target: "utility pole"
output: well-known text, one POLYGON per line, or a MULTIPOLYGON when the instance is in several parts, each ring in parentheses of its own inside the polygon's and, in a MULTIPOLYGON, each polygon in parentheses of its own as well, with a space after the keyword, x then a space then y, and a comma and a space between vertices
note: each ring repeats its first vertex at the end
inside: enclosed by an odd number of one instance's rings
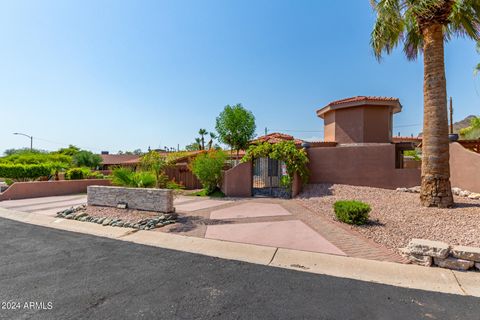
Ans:
POLYGON ((268 130, 266 126, 265 128, 265 135, 269 134, 268 133, 268 130))
POLYGON ((17 132, 12 134, 17 135, 21 135, 26 137, 30 139, 30 150, 32 153, 33 149, 33 136, 28 135, 23 133, 19 133, 17 132))
POLYGON ((450 120, 450 134, 451 134, 455 133, 453 131, 453 100, 451 96, 450 98, 450 104, 449 108, 450 120))

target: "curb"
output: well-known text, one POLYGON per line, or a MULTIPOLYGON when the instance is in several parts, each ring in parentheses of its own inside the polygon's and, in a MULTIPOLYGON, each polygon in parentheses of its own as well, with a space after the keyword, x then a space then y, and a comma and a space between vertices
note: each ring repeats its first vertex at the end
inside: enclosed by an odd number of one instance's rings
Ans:
POLYGON ((480 297, 480 273, 472 272, 460 272, 439 268, 429 268, 413 265, 379 261, 280 248, 185 236, 173 234, 107 226, 47 216, 31 213, 20 212, 0 208, 0 217, 25 223, 68 231, 92 235, 139 244, 233 260, 324 275, 370 282, 401 287, 460 295, 466 295, 480 297))

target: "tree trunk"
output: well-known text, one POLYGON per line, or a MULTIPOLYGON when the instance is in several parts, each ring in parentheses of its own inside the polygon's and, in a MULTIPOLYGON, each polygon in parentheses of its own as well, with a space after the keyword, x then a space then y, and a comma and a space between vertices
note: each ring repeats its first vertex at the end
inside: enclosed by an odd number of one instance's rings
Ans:
POLYGON ((434 24, 424 28, 423 32, 424 44, 424 116, 422 150, 422 178, 420 198, 423 206, 449 207, 453 205, 453 199, 450 182, 448 124, 446 82, 444 60, 444 44, 442 24, 434 24))

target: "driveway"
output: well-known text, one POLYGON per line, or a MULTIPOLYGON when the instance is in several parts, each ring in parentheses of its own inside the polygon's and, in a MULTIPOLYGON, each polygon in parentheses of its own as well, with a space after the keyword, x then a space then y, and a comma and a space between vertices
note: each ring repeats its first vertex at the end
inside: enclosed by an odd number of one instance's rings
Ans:
POLYGON ((319 275, 204 256, 146 246, 115 240, 73 233, 0 219, 0 302, 12 302, 21 307, 15 310, 0 309, 0 319, 237 319, 476 319, 480 313, 480 299, 469 297, 416 290, 319 275))
POLYGON ((76 206, 87 203, 87 198, 86 194, 78 194, 80 195, 59 196, 47 197, 12 200, 0 201, 0 207, 17 211, 26 212, 36 213, 51 216, 55 216, 57 212, 64 210, 73 206, 76 206))

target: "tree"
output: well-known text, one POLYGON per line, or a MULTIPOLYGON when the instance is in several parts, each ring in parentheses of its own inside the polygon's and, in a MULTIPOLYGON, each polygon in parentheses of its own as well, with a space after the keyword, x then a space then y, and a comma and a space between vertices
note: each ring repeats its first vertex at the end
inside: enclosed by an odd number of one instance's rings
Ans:
POLYGON ((208 143, 208 150, 211 150, 214 146, 214 140, 217 139, 217 135, 215 133, 211 132, 209 133, 210 139, 208 143))
POLYGON ((151 172, 155 175, 156 183, 156 188, 163 188, 168 180, 164 173, 165 169, 167 165, 166 159, 159 153, 155 151, 150 151, 150 152, 142 156, 141 161, 141 165, 143 169, 151 172))
POLYGON ((73 145, 69 145, 69 147, 67 148, 62 148, 57 151, 57 153, 66 155, 73 156, 80 151, 80 148, 77 147, 73 145))
MULTIPOLYGON (((474 74, 475 75, 479 74, 477 73, 480 72, 480 63, 478 63, 475 69, 474 74)), ((480 55, 480 42, 477 42, 477 51, 480 55)))
POLYGON ((214 192, 218 187, 221 181, 222 177, 222 171, 226 159, 226 155, 223 151, 219 150, 210 150, 210 151, 197 155, 191 164, 191 170, 200 181, 205 190, 208 195, 214 192))
POLYGON ((198 142, 194 142, 188 145, 186 145, 185 150, 190 151, 196 151, 200 150, 201 147, 199 143, 198 142))
POLYGON ((251 112, 247 110, 239 103, 234 106, 227 105, 216 119, 216 129, 220 141, 228 145, 237 152, 237 159, 240 150, 243 150, 247 148, 250 140, 254 139, 256 126, 255 123, 255 118, 251 112))
POLYGON ((79 167, 83 167, 94 168, 99 167, 102 161, 102 158, 98 155, 91 152, 89 151, 84 150, 77 152, 73 157, 73 162, 75 166, 79 167))
POLYGON ((478 42, 480 34, 480 0, 371 0, 372 4, 377 15, 375 24, 371 36, 371 44, 376 56, 379 60, 383 52, 390 53, 401 41, 404 45, 403 49, 408 59, 413 60, 417 58, 419 52, 423 52, 424 58, 424 115, 422 153, 422 178, 420 198, 423 206, 449 207, 453 205, 453 200, 450 182, 448 125, 446 83, 444 60, 444 42, 457 35, 467 36, 478 42))
POLYGON ((208 133, 206 129, 200 129, 198 133, 199 133, 200 136, 199 141, 201 146, 201 150, 205 150, 205 135, 209 134, 208 133))

